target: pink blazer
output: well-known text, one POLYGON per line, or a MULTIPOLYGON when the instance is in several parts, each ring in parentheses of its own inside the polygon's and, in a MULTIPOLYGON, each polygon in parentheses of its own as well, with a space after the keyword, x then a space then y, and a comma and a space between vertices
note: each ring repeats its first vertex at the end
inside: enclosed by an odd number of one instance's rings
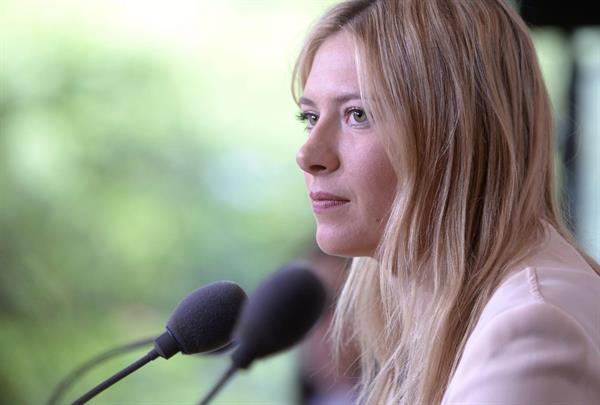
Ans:
POLYGON ((552 227, 550 235, 540 250, 516 269, 502 284, 485 307, 475 328, 467 341, 463 355, 443 397, 442 404, 503 404, 579 404, 583 405, 600 404, 600 278, 583 259, 552 227))

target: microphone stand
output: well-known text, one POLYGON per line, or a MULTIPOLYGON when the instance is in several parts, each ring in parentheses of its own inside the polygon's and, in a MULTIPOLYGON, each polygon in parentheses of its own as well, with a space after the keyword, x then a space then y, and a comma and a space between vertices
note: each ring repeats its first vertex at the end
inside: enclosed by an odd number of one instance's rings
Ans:
POLYGON ((69 374, 58 384, 49 399, 47 405, 57 405, 60 398, 70 386, 86 372, 101 363, 123 353, 151 344, 156 339, 153 337, 132 342, 125 345, 114 348, 100 354, 87 361, 69 374))
POLYGON ((230 366, 211 390, 201 401, 198 405, 207 405, 212 398, 217 394, 224 385, 233 375, 238 369, 236 365, 232 363, 230 366))
POLYGON ((114 375, 92 389, 72 403, 72 405, 82 405, 100 393, 114 384, 140 368, 151 361, 155 360, 159 355, 155 349, 153 349, 144 356, 138 360, 114 375))

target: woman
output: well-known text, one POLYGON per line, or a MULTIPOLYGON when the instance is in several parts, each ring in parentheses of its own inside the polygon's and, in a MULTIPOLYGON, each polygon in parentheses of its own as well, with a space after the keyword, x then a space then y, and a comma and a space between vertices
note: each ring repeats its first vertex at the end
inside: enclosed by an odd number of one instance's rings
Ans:
POLYGON ((600 265, 578 249, 564 224, 556 198, 553 158, 553 134, 550 104, 527 27, 514 10, 502 0, 350 0, 333 7, 312 28, 297 62, 294 76, 302 95, 296 98, 309 135, 296 156, 305 178, 317 224, 317 242, 326 253, 355 258, 337 309, 335 335, 341 348, 349 330, 363 352, 359 403, 395 403, 414 404, 457 403, 480 404, 600 403, 600 265))

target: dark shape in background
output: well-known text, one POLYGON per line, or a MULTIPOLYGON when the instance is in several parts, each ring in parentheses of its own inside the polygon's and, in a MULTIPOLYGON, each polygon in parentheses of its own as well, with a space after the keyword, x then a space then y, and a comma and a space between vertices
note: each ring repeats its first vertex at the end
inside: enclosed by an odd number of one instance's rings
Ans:
MULTIPOLYGON (((559 148, 564 169, 563 208, 568 214, 569 224, 573 232, 577 235, 577 230, 578 217, 577 208, 579 204, 579 176, 586 175, 578 171, 578 148, 580 147, 578 133, 578 106, 580 98, 578 91, 580 76, 580 67, 576 58, 572 56, 571 61, 570 76, 568 88, 568 110, 565 117, 566 124, 562 133, 558 134, 559 148)), ((573 48, 574 32, 579 28, 589 26, 600 26, 600 15, 597 11, 598 4, 594 1, 584 0, 572 0, 567 2, 563 0, 520 0, 520 11, 523 18, 532 28, 539 27, 556 27, 564 30, 569 42, 573 48)))

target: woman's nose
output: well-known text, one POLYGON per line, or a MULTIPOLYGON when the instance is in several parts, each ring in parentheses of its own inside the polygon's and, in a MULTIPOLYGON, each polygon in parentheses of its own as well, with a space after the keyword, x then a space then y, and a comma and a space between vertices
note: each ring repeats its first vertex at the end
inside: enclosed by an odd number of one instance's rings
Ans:
POLYGON ((329 134, 319 133, 316 126, 312 130, 307 140, 297 153, 296 160, 299 167, 305 172, 313 175, 318 174, 323 174, 337 170, 340 165, 339 155, 333 139, 327 139, 329 134))

